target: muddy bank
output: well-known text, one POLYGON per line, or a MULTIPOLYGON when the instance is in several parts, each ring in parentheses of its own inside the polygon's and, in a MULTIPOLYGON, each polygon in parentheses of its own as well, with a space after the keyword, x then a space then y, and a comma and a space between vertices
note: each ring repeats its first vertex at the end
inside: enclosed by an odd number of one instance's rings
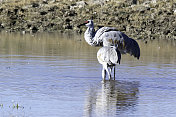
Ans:
POLYGON ((83 27, 80 29, 76 26, 88 19, 93 19, 96 26, 101 25, 108 26, 112 26, 125 33, 131 37, 135 39, 142 39, 146 40, 151 39, 166 39, 170 40, 174 39, 176 40, 176 0, 160 0, 162 1, 154 0, 149 1, 143 0, 119 0, 121 1, 113 0, 102 0, 101 2, 98 0, 87 0, 83 1, 75 0, 38 0, 40 1, 32 0, 27 2, 22 2, 18 1, 14 2, 6 1, 1 1, 0 6, 0 30, 12 31, 31 32, 37 32, 50 31, 48 32, 57 31, 65 32, 70 31, 74 31, 80 33, 85 31, 86 27, 83 27))

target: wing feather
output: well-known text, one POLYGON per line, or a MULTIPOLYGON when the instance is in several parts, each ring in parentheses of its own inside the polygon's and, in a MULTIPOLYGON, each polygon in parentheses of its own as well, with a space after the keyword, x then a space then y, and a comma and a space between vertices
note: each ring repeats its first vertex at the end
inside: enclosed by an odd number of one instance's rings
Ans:
POLYGON ((119 50, 121 54, 123 54, 130 53, 128 54, 132 55, 138 59, 139 59, 140 55, 140 49, 138 44, 134 39, 130 38, 125 34, 119 31, 117 31, 117 29, 113 27, 103 27, 101 28, 97 31, 93 40, 94 40, 94 43, 97 43, 98 46, 102 45, 105 46, 114 46, 118 47, 119 50))
POLYGON ((110 32, 108 31, 116 30, 116 28, 112 27, 103 27, 97 30, 93 39, 93 43, 97 43, 97 45, 101 45, 103 42, 103 37, 105 36, 103 36, 105 32, 110 32))
POLYGON ((130 38, 126 35, 123 33, 121 33, 124 40, 124 47, 120 50, 125 51, 127 52, 125 53, 130 53, 128 54, 132 55, 138 59, 139 59, 140 55, 140 49, 138 44, 134 39, 130 38))

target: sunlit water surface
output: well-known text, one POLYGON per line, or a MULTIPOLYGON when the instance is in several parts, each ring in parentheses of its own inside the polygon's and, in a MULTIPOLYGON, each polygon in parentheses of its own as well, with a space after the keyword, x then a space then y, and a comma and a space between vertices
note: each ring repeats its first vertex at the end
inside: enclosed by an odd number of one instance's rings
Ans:
POLYGON ((98 62, 96 58, 96 54, 99 48, 89 46, 84 40, 82 35, 70 34, 46 33, 32 35, 28 34, 23 35, 19 33, 9 33, 1 32, 0 35, 0 111, 0 117, 117 117, 176 117, 176 42, 172 41, 153 41, 146 44, 142 41, 138 41, 141 48, 141 57, 139 61, 128 55, 124 55, 123 54, 121 64, 116 67, 116 81, 106 81, 103 85, 101 82, 101 71, 102 67, 98 62))

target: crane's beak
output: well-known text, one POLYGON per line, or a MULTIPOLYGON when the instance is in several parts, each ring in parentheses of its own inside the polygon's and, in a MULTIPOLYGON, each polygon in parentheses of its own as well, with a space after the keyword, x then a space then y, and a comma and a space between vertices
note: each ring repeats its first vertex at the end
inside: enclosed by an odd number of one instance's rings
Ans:
POLYGON ((85 21, 84 23, 77 26, 79 28, 84 25, 88 23, 88 21, 85 21))

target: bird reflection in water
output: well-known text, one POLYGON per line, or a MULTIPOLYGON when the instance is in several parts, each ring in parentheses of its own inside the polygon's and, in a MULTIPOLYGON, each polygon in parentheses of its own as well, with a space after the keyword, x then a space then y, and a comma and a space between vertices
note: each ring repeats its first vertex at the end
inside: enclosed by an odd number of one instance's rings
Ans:
POLYGON ((84 116, 86 117, 90 117, 94 116, 99 117, 113 117, 127 111, 131 109, 135 109, 135 106, 137 102, 138 96, 138 91, 139 83, 137 82, 116 81, 113 80, 108 80, 103 83, 98 85, 96 84, 93 85, 95 86, 91 86, 87 93, 87 95, 84 110, 84 116))

